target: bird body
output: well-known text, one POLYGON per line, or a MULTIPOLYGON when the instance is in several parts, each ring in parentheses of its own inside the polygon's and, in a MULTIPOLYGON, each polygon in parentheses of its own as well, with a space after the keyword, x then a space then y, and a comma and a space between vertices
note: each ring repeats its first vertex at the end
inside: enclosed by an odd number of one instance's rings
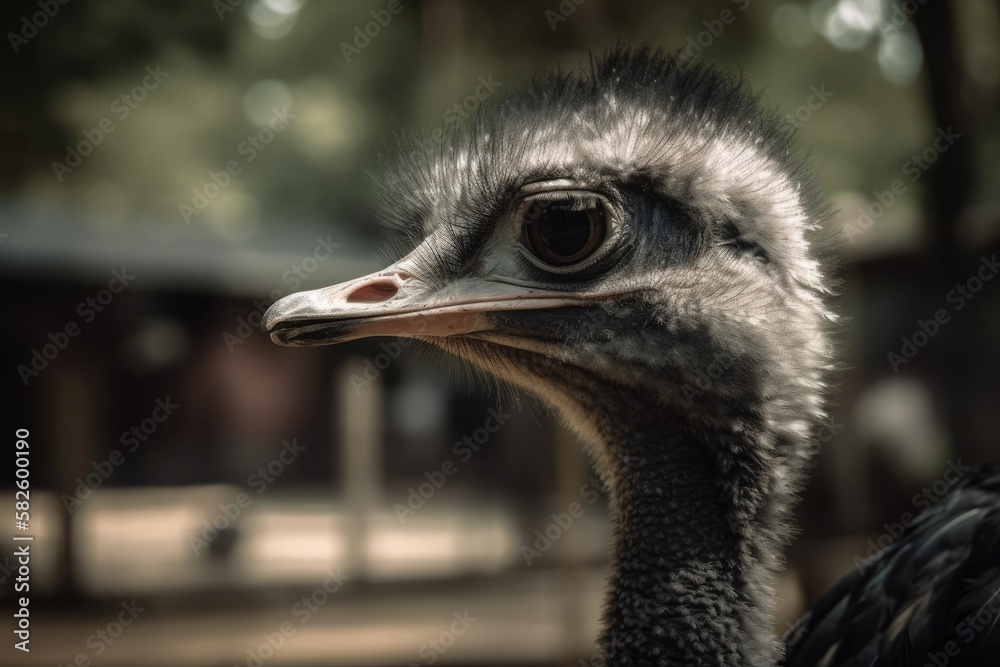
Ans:
POLYGON ((843 578, 786 634, 787 666, 823 665, 828 667, 865 666, 962 667, 1000 665, 1000 464, 992 464, 964 476, 944 499, 920 515, 899 538, 843 578))
MULTIPOLYGON (((431 152, 402 150, 381 181, 383 218, 413 249, 383 271, 335 286, 292 295, 271 306, 261 326, 284 345, 331 344, 374 335, 409 336, 435 344, 497 379, 539 395, 580 435, 607 489, 615 524, 614 562, 600 643, 608 665, 776 665, 784 650, 772 632, 774 583, 791 525, 790 514, 825 420, 825 396, 835 357, 828 333, 836 318, 827 304, 832 282, 813 236, 824 220, 824 203, 782 120, 764 109, 743 82, 653 50, 617 47, 595 62, 589 74, 548 75, 484 108, 474 122, 456 128, 431 152)), ((813 620, 845 628, 835 606, 813 620)), ((820 641, 792 646, 812 657, 820 641)), ((801 641, 819 631, 806 629, 801 641)))

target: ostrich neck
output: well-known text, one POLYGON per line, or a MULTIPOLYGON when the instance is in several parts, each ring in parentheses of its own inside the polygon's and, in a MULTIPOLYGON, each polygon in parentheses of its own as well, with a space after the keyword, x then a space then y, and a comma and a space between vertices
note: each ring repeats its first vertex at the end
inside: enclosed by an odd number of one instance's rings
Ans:
MULTIPOLYGON (((703 442, 666 424, 618 435, 614 451, 615 463, 608 480, 616 523, 615 560, 601 643, 609 666, 658 665, 751 665, 758 667, 774 664, 774 642, 766 599, 762 606, 761 591, 769 591, 771 573, 754 564, 751 531, 741 528, 735 508, 740 496, 722 482, 719 464, 712 453, 720 443, 703 442)), ((734 446, 732 432, 726 436, 729 451, 734 446)))

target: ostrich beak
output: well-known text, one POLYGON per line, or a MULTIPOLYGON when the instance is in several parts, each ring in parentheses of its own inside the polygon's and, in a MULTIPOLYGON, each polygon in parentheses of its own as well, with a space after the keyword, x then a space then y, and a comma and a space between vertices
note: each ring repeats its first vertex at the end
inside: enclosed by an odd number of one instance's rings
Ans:
POLYGON ((532 288, 484 278, 467 277, 456 280, 439 289, 431 288, 401 266, 402 262, 385 270, 329 287, 289 295, 274 303, 265 314, 261 326, 276 344, 291 346, 312 346, 338 343, 371 336, 424 337, 441 337, 487 331, 492 328, 490 313, 578 306, 595 300, 594 295, 532 288))

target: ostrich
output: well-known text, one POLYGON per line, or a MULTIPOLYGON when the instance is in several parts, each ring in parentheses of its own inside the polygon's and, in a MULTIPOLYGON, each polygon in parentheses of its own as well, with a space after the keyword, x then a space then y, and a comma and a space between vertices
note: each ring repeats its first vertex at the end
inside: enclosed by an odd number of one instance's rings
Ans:
POLYGON ((330 287, 289 295, 271 306, 261 325, 276 343, 292 346, 333 344, 371 336, 409 336, 438 346, 496 379, 537 395, 580 435, 606 487, 615 524, 612 571, 599 643, 607 665, 922 665, 938 653, 953 664, 995 665, 1000 657, 1000 467, 967 474, 945 501, 921 516, 906 535, 843 580, 791 631, 784 645, 772 633, 775 576, 791 529, 790 514, 815 448, 833 363, 831 282, 814 238, 826 211, 806 163, 795 155, 788 130, 750 94, 746 83, 653 49, 617 46, 591 64, 590 72, 541 76, 528 91, 509 94, 428 151, 403 149, 381 184, 384 220, 412 242, 412 251, 382 271, 330 287))

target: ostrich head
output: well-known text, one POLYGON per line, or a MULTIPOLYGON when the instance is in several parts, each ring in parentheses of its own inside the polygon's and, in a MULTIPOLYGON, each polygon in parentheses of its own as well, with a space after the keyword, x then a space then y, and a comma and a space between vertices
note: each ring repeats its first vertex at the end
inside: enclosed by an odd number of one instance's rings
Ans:
POLYGON ((616 523, 615 561, 601 642, 611 665, 651 659, 657 664, 770 665, 779 655, 771 624, 772 586, 793 502, 823 413, 823 380, 828 363, 826 280, 807 234, 820 223, 821 203, 803 163, 794 157, 787 129, 750 94, 745 83, 656 51, 615 48, 584 73, 536 78, 529 91, 508 95, 428 150, 404 150, 382 185, 385 218, 414 241, 413 251, 380 272, 345 283, 285 297, 270 308, 262 325, 276 343, 293 346, 332 344, 369 336, 404 336, 429 341, 499 379, 541 396, 580 435, 607 487, 616 523))

